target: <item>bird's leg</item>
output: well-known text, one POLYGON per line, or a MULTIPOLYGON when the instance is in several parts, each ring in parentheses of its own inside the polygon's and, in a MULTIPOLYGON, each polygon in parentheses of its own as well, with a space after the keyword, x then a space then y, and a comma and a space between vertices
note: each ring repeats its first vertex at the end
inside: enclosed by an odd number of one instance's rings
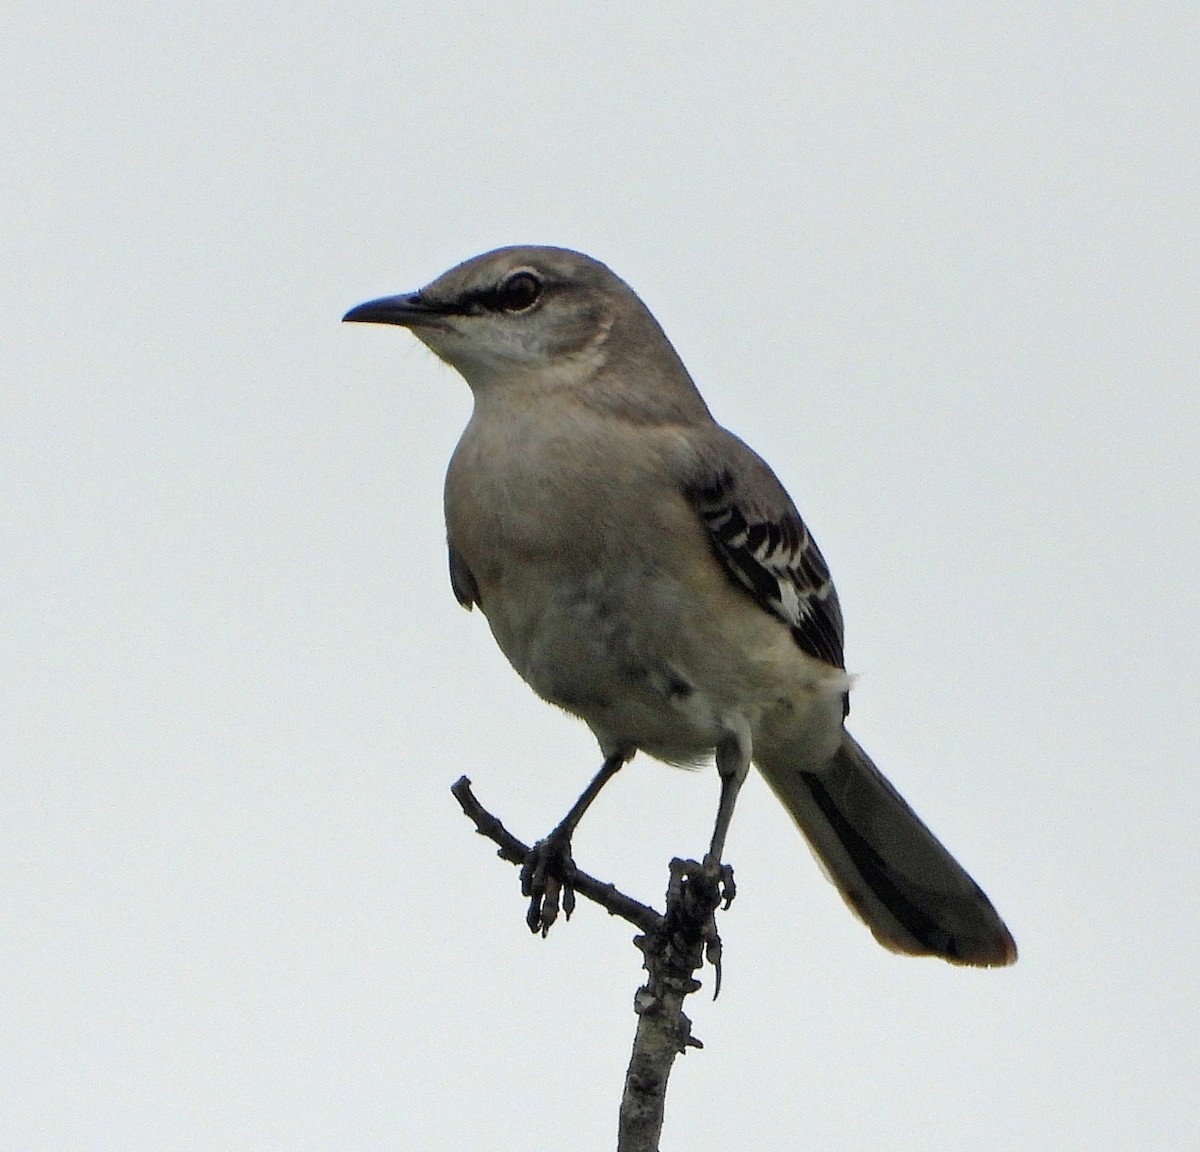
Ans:
POLYGON ((752 744, 748 725, 742 723, 719 741, 716 751, 716 762, 721 784, 719 804, 710 846, 702 865, 684 861, 674 861, 685 871, 680 875, 690 886, 695 906, 711 909, 701 930, 706 959, 713 965, 716 974, 714 996, 719 993, 721 980, 721 942, 716 925, 715 914, 718 908, 728 909, 736 894, 732 865, 721 862, 725 842, 740 789, 749 771, 752 744))
POLYGON ((558 915, 560 904, 568 919, 574 909, 575 897, 571 881, 575 866, 571 854, 571 837, 584 814, 606 784, 631 756, 629 752, 622 750, 608 755, 600 769, 563 819, 546 837, 535 844, 525 861, 520 874, 522 894, 531 899, 526 919, 531 931, 545 936, 558 915))
POLYGON ((721 783, 719 804, 709 851, 705 861, 706 865, 719 864, 739 792, 748 774, 751 760, 751 740, 748 726, 740 725, 738 730, 729 732, 719 743, 716 750, 716 763, 721 783))
POLYGON ((731 867, 722 863, 724 847, 739 792, 748 774, 751 758, 751 741, 748 726, 740 726, 738 730, 729 732, 716 747, 716 762, 721 784, 719 803, 709 850, 704 861, 705 867, 714 874, 714 879, 721 885, 726 907, 732 900, 735 892, 731 867))

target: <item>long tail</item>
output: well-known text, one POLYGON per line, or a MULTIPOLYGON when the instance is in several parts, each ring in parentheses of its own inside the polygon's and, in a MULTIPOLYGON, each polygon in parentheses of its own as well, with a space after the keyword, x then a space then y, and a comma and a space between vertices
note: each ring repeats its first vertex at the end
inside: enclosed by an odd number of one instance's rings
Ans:
POLYGON ((928 829, 847 732, 829 765, 818 772, 799 769, 778 755, 758 765, 775 794, 787 808, 844 898, 886 948, 908 954, 936 955, 959 965, 1004 966, 1015 962, 1018 953, 1013 938, 985 894, 928 829))

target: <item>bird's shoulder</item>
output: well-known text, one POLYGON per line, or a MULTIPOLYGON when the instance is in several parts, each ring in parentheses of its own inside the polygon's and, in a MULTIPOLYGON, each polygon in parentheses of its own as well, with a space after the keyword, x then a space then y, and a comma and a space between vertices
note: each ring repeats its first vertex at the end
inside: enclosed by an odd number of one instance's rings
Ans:
POLYGON ((800 649, 836 667, 844 669, 843 624, 837 595, 825 560, 786 490, 765 461, 733 434, 714 425, 715 431, 702 439, 698 445, 692 472, 685 485, 685 494, 707 530, 710 546, 730 578, 762 606, 786 624, 800 649))

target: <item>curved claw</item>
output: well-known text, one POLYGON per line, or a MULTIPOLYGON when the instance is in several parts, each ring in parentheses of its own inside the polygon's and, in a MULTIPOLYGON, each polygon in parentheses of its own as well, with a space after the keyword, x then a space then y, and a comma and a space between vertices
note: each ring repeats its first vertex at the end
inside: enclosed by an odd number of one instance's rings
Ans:
MULTIPOLYGON (((722 979, 722 946, 716 923, 716 911, 728 909, 736 895, 733 868, 709 853, 699 865, 692 861, 672 861, 673 886, 676 890, 680 908, 692 919, 698 930, 699 941, 704 945, 704 957, 715 970, 714 999, 719 995, 722 979)), ((669 893, 668 910, 669 915, 671 901, 669 893)))
POLYGON ((561 908, 568 920, 575 909, 575 892, 571 882, 575 871, 569 836, 552 835, 536 843, 529 853, 521 869, 520 878, 522 895, 531 898, 525 919, 531 931, 546 936, 553 923, 557 920, 561 908))
POLYGON ((731 905, 736 895, 736 887, 732 865, 722 863, 710 854, 705 857, 702 866, 706 879, 713 887, 714 892, 719 896, 722 910, 727 910, 731 905))

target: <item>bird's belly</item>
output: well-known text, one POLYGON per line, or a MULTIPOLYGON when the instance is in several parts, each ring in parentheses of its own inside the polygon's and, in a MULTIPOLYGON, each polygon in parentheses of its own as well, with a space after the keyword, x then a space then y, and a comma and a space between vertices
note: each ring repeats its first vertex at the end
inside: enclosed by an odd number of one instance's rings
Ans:
POLYGON ((605 580, 595 575, 596 569, 574 579, 538 566, 528 571, 506 573, 509 586, 501 596, 485 597, 483 605, 495 638, 516 670, 541 697, 583 718, 595 731, 648 750, 672 746, 671 759, 701 759, 716 742, 720 729, 712 708, 706 707, 699 688, 680 664, 678 646, 664 646, 662 636, 679 627, 679 613, 647 577, 625 570, 605 580), (519 591, 510 586, 518 580, 522 586, 519 591))
POLYGON ((725 601, 723 612, 702 611, 714 589, 698 590, 672 572, 626 563, 590 565, 582 575, 567 575, 543 564, 519 565, 505 573, 505 581, 522 583, 482 602, 494 635, 513 666, 539 695, 584 719, 607 748, 639 749, 672 763, 697 763, 709 755, 720 739, 734 728, 756 728, 764 717, 784 718, 802 728, 835 715, 840 727, 840 705, 834 707, 844 675, 830 688, 827 672, 800 651, 782 626, 722 578, 716 589, 725 601))

